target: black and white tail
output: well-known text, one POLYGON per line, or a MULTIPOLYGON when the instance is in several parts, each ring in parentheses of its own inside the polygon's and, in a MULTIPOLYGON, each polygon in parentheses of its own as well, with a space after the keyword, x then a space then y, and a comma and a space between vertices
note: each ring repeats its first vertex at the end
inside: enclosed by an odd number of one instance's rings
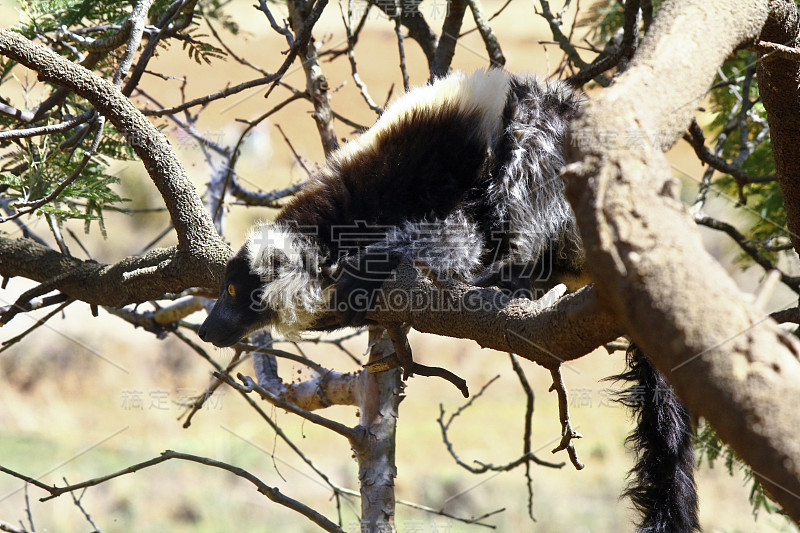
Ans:
POLYGON ((640 349, 632 344, 627 351, 627 372, 614 377, 632 383, 630 388, 620 394, 619 401, 631 410, 634 416, 635 428, 626 441, 632 445, 637 455, 635 464, 630 473, 631 479, 624 495, 629 497, 642 516, 636 531, 651 533, 689 533, 700 530, 697 513, 698 501, 693 472, 694 464, 691 420, 688 412, 664 378, 640 349))

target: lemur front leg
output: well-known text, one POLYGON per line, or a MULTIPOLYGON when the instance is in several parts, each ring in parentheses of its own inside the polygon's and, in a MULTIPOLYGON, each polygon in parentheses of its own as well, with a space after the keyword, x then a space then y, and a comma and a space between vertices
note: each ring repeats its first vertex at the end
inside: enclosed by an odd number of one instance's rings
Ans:
POLYGON ((334 289, 331 302, 341 327, 356 327, 375 324, 365 318, 369 310, 373 310, 376 302, 376 298, 383 284, 392 274, 402 259, 401 255, 385 252, 367 252, 361 254, 344 258, 337 267, 333 275, 334 289))
MULTIPOLYGON (((341 262, 333 275, 335 282, 332 300, 341 326, 358 326, 375 324, 366 318, 367 312, 374 309, 376 298, 383 284, 392 274, 403 259, 403 254, 382 252, 378 253, 367 252, 359 256, 347 258, 341 262)), ((403 381, 414 375, 439 377, 453 383, 461 392, 464 397, 468 397, 469 393, 466 381, 446 369, 424 365, 414 362, 412 352, 407 337, 407 327, 400 323, 384 325, 392 341, 396 353, 392 356, 364 365, 369 372, 379 372, 398 367, 403 369, 403 381)))

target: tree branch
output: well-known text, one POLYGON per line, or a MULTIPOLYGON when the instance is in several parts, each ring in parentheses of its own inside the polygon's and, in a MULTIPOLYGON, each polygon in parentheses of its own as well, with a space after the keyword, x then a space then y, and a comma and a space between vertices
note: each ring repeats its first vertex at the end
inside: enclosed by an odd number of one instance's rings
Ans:
POLYGON ((430 79, 432 80, 447 74, 449 70, 455 51, 461 27, 467 6, 466 0, 449 0, 447 3, 447 14, 443 23, 441 35, 434 56, 430 71, 430 79))
MULTIPOLYGON (((208 458, 174 451, 166 450, 158 457, 132 465, 117 472, 75 484, 62 487, 52 487, 36 482, 36 486, 48 492, 50 496, 39 499, 43 502, 74 491, 89 487, 95 486, 121 476, 139 471, 172 459, 185 460, 228 471, 252 483, 259 492, 271 500, 303 515, 326 531, 341 533, 342 529, 319 513, 294 499, 283 495, 277 488, 271 487, 249 472, 241 468, 219 461, 208 458)), ((11 473, 7 469, 0 467, 4 472, 11 473)), ((18 474, 13 473, 17 478, 22 476, 18 474)))
POLYGON ((566 175, 568 196, 575 212, 587 251, 587 264, 602 301, 672 384, 693 415, 704 417, 752 468, 775 499, 794 520, 800 519, 800 446, 793 432, 800 424, 800 412, 786 399, 800 396, 800 343, 752 307, 750 295, 743 295, 734 282, 704 248, 697 229, 673 191, 676 187, 663 151, 672 145, 684 132, 722 62, 740 43, 757 38, 769 14, 768 0, 665 0, 627 71, 618 78, 616 84, 591 101, 573 123, 566 175), (632 146, 624 140, 630 134, 643 135, 647 132, 660 132, 655 146, 632 146), (681 82, 666 91, 663 80, 680 75, 681 82), (692 58, 691 70, 685 58, 692 58))
POLYGON ((544 307, 542 303, 523 298, 512 300, 494 288, 479 288, 452 280, 436 285, 426 277, 418 276, 418 272, 410 263, 401 263, 394 278, 385 282, 379 296, 376 311, 368 313, 367 317, 381 324, 405 323, 422 332, 456 338, 472 339, 485 348, 490 348, 503 352, 511 352, 550 369, 564 362, 582 357, 596 348, 619 337, 621 332, 613 318, 598 305, 595 290, 590 286, 561 298, 552 306, 544 307))
MULTIPOLYGON (((797 83, 800 78, 800 63, 795 59, 788 59, 779 55, 767 54, 761 56, 757 66, 760 95, 766 111, 770 129, 771 142, 778 182, 782 191, 790 236, 796 252, 800 253, 800 187, 795 180, 800 173, 800 154, 797 149, 800 144, 800 90, 797 83)), ((800 48, 800 35, 798 31, 800 19, 796 5, 788 0, 771 0, 769 4, 771 8, 770 15, 760 35, 760 39, 786 45, 793 48, 800 48)))

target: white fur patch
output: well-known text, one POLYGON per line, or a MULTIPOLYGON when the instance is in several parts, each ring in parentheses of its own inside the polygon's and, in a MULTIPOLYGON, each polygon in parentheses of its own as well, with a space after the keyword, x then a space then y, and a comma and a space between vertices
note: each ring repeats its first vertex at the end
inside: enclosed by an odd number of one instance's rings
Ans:
POLYGON ((511 155, 497 179, 493 180, 487 192, 492 199, 499 219, 505 221, 510 232, 511 257, 517 261, 537 261, 545 250, 552 249, 561 255, 578 253, 582 247, 573 213, 564 193, 564 185, 559 172, 564 165, 563 148, 564 137, 568 126, 567 118, 553 111, 553 100, 576 105, 582 98, 563 82, 543 82, 532 76, 523 80, 527 85, 536 87, 548 97, 549 105, 542 99, 520 101, 518 116, 511 120, 508 127, 512 140, 511 155))
POLYGON ((475 223, 467 218, 463 212, 459 210, 442 219, 425 220, 414 222, 405 221, 402 225, 390 229, 387 233, 386 239, 367 247, 368 252, 399 254, 421 262, 434 271, 463 279, 468 279, 474 276, 481 267, 481 255, 484 249, 484 244, 475 223))
POLYGON ((334 153, 332 157, 341 162, 347 161, 356 154, 376 144, 377 139, 387 130, 414 113, 422 111, 439 111, 444 108, 449 108, 456 112, 478 112, 481 117, 480 129, 486 136, 489 141, 500 134, 501 117, 505 105, 510 76, 507 72, 497 69, 477 70, 471 76, 463 72, 455 72, 437 80, 432 84, 413 88, 399 98, 388 107, 375 124, 359 137, 350 141, 334 153))
POLYGON ((277 322, 272 325, 276 333, 291 338, 297 338, 301 332, 309 328, 315 320, 326 309, 326 301, 317 272, 321 259, 318 251, 309 238, 290 227, 271 223, 263 223, 253 227, 248 234, 246 244, 250 259, 251 272, 261 277, 262 285, 258 295, 253 295, 254 304, 274 310, 278 317, 277 322))

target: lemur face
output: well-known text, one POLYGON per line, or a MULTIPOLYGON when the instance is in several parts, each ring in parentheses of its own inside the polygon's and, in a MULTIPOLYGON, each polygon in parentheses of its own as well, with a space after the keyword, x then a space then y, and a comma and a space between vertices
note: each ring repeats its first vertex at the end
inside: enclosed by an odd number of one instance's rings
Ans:
POLYGON ((201 339, 218 347, 227 347, 235 344, 248 333, 270 325, 277 318, 277 313, 264 304, 260 296, 264 286, 260 276, 251 272, 251 261, 248 255, 247 247, 243 247, 237 254, 228 261, 224 281, 218 298, 209 315, 200 328, 198 333, 201 339))
POLYGON ((237 254, 229 260, 219 298, 199 331, 200 338, 219 347, 231 346, 251 332, 271 326, 279 334, 289 337, 298 337, 299 333, 308 329, 327 307, 319 275, 320 260, 316 251, 307 239, 295 230, 267 223, 259 225, 252 229, 246 242, 237 254))

